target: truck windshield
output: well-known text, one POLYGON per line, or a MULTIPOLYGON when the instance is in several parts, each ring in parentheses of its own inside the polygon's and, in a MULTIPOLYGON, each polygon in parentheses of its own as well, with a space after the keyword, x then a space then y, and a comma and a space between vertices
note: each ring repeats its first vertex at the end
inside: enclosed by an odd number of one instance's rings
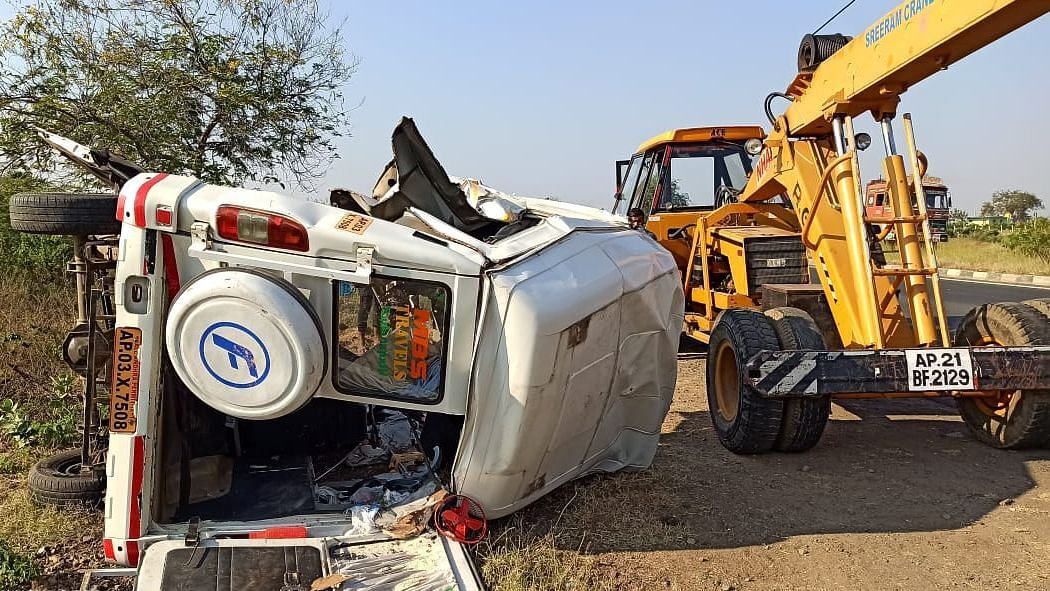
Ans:
POLYGON ((751 161, 741 145, 728 142, 717 144, 687 145, 671 146, 669 165, 665 170, 665 188, 662 192, 658 209, 665 210, 696 207, 714 207, 717 191, 723 186, 739 191, 744 188, 751 169, 751 161))
POLYGON ((939 208, 943 209, 948 207, 947 202, 947 192, 941 189, 935 189, 925 188, 925 194, 928 208, 939 208))

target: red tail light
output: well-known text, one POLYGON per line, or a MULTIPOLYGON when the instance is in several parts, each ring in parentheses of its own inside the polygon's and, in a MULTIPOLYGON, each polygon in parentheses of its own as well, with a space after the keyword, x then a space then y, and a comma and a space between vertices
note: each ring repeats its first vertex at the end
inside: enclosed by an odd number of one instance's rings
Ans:
POLYGON ((272 213, 230 206, 219 206, 217 213, 217 230, 220 237, 230 240, 264 245, 272 247, 306 252, 309 248, 309 241, 307 231, 303 225, 287 217, 272 213))

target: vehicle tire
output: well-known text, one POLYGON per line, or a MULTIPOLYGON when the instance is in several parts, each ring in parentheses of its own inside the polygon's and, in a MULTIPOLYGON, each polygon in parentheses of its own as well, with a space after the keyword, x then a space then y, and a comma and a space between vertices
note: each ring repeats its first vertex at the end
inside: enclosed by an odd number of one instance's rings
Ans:
POLYGON ((714 428, 723 446, 734 453, 745 454, 763 453, 772 449, 777 440, 782 420, 783 402, 778 399, 763 398, 743 380, 741 372, 748 360, 762 350, 778 350, 780 346, 771 320, 759 311, 745 309, 723 311, 716 323, 710 339, 706 372, 707 398, 714 428))
POLYGON ((28 479, 28 487, 31 499, 36 503, 42 505, 62 506, 75 505, 97 508, 101 506, 105 490, 105 476, 99 472, 86 475, 80 474, 81 454, 80 449, 72 449, 59 452, 41 460, 33 466, 28 479))
POLYGON ((1050 298, 1042 298, 1040 299, 1033 299, 1022 302, 1023 304, 1035 309, 1050 321, 1050 298))
POLYGON ((56 235, 97 235, 116 234, 120 232, 121 223, 116 218, 117 198, 116 194, 37 193, 19 193, 10 197, 9 212, 11 227, 20 232, 56 235))
MULTIPOLYGON (((987 397, 958 397, 957 402, 960 416, 977 439, 995 448, 1016 449, 1040 446, 1050 441, 1050 391, 1045 390, 999 391, 987 397)), ((1050 345, 1050 324, 1044 316, 1028 305, 1009 303, 994 303, 977 307, 965 316, 958 327, 955 338, 955 346, 1027 346, 1050 345)))
MULTIPOLYGON (((792 398, 784 400, 783 417, 779 434, 773 449, 786 452, 801 452, 812 448, 818 443, 826 426, 831 410, 831 400, 829 396, 817 398, 792 398)), ((810 315, 801 309, 788 307, 768 309, 765 314, 771 319, 782 350, 826 350, 826 346, 820 330, 810 315)))

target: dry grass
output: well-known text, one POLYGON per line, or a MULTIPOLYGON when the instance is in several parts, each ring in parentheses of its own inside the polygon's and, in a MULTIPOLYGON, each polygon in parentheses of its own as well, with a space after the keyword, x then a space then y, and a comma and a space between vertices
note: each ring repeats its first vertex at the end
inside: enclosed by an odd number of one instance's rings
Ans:
MULTIPOLYGON (((941 268, 953 268, 1003 273, 1022 274, 1050 275, 1050 264, 1037 258, 1025 256, 1010 250, 998 244, 960 237, 936 245, 938 263, 941 268)), ((893 262, 899 262, 899 255, 894 252, 889 252, 886 257, 893 262)))
POLYGON ((51 377, 69 371, 61 358, 61 345, 67 331, 71 328, 75 313, 74 290, 61 283, 36 280, 23 277, 7 276, 0 292, 0 393, 0 398, 10 398, 31 405, 43 401, 54 392, 51 377))
MULTIPOLYGON (((69 370, 61 359, 60 347, 66 332, 71 327, 75 311, 74 292, 69 286, 54 280, 37 280, 9 274, 0 290, 0 398, 9 398, 19 403, 25 415, 34 421, 44 420, 54 411, 52 400, 55 395, 54 377, 68 375, 69 370)), ((23 556, 34 556, 36 549, 80 542, 84 536, 101 537, 101 514, 76 509, 60 510, 50 507, 38 507, 30 501, 26 487, 26 476, 33 463, 52 451, 46 448, 19 448, 11 436, 0 432, 0 544, 23 556)), ((33 558, 34 568, 43 568, 40 559, 33 558)), ((64 403, 79 406, 74 397, 64 403)), ((11 584, 10 572, 5 572, 5 582, 11 584)))
POLYGON ((1025 256, 993 243, 964 238, 956 238, 945 243, 939 244, 937 248, 938 263, 942 267, 959 268, 1004 273, 1050 275, 1050 264, 1037 258, 1025 256))
POLYGON ((72 541, 79 541, 82 537, 90 536, 98 540, 101 536, 101 521, 99 513, 71 508, 40 507, 32 503, 24 486, 24 474, 20 474, 16 479, 6 478, 1 486, 5 489, 0 494, 0 540, 5 540, 15 549, 26 552, 31 552, 43 546, 51 546, 72 541))
POLYGON ((501 526, 499 534, 494 532, 495 537, 483 543, 484 548, 478 549, 482 559, 482 575, 492 589, 499 591, 559 591, 609 588, 598 579, 591 557, 581 555, 578 551, 559 549, 560 543, 553 532, 536 538, 531 527, 525 525, 525 519, 513 517, 513 524, 501 526))

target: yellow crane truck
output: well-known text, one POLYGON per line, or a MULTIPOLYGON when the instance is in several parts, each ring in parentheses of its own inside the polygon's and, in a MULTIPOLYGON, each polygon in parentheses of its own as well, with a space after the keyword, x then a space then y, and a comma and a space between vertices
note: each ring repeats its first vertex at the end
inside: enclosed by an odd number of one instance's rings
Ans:
POLYGON ((898 116, 900 97, 909 87, 1050 10, 1048 0, 906 0, 855 39, 842 35, 805 35, 799 51, 799 72, 785 93, 770 93, 764 104, 771 131, 754 126, 717 126, 674 130, 645 141, 631 159, 617 162, 617 212, 641 209, 648 229, 676 258, 687 296, 684 332, 708 345, 706 386, 713 423, 721 443, 732 452, 802 451, 816 445, 825 427, 832 399, 953 396, 965 423, 979 440, 999 448, 1043 446, 1050 438, 1050 300, 986 304, 971 311, 950 335, 942 301, 923 185, 908 182, 925 176, 926 157, 917 149, 911 114, 898 116), (877 122, 885 152, 881 167, 891 211, 877 221, 892 228, 900 253, 900 264, 887 264, 882 252, 883 232, 866 216, 858 153, 871 145, 871 136, 854 131, 854 118, 867 114, 877 122), (786 111, 774 116, 772 101, 786 100, 786 111), (813 263, 819 283, 812 283, 808 263, 813 263))

